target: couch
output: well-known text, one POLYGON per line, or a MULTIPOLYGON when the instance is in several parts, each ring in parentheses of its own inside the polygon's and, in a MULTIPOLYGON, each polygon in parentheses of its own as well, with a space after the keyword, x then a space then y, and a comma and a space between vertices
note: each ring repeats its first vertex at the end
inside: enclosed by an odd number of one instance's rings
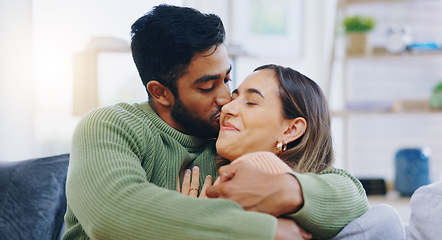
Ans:
MULTIPOLYGON (((51 240, 60 239, 64 231, 64 216, 66 209, 65 185, 69 160, 69 153, 60 155, 11 163, 0 163, 0 240, 15 240, 26 239, 51 240)), ((333 240, 385 239, 394 240, 406 239, 404 226, 397 212, 390 206, 383 204, 373 207, 366 213, 346 226, 333 240)))
POLYGON ((407 228, 407 239, 411 240, 434 239, 438 239, 442 238, 442 230, 441 226, 442 218, 442 180, 428 185, 423 186, 417 189, 413 194, 410 201, 411 213, 409 224, 407 228))
POLYGON ((66 209, 66 204, 65 187, 67 171, 69 160, 69 153, 60 155, 17 162, 0 162, 0 240, 17 240, 24 239, 29 240, 33 239, 44 240, 49 240, 60 239, 64 228, 64 216, 66 209))

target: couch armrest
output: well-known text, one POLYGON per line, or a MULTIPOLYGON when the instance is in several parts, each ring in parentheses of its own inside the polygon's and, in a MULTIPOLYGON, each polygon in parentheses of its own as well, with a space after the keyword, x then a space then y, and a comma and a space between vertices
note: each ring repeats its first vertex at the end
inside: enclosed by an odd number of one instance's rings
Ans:
POLYGON ((0 163, 0 236, 4 239, 58 239, 64 220, 64 214, 66 210, 66 204, 65 187, 68 164, 69 164, 69 154, 60 155, 44 158, 33 159, 14 163, 0 163))

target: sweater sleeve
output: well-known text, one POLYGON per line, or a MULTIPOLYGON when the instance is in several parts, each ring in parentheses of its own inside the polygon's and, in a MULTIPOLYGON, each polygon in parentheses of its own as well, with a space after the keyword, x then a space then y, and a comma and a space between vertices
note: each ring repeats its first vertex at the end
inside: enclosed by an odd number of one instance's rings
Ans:
POLYGON ((68 202, 68 214, 71 210, 73 215, 66 214, 66 219, 68 227, 63 239, 69 239, 79 232, 85 233, 92 239, 246 239, 272 239, 275 233, 277 222, 276 218, 266 214, 244 211, 241 206, 232 201, 223 199, 201 199, 185 196, 177 192, 159 187, 147 180, 146 173, 140 162, 140 156, 149 156, 137 141, 141 139, 150 137, 147 132, 130 129, 138 124, 127 125, 124 121, 110 121, 99 114, 109 114, 102 111, 88 116, 79 123, 74 134, 66 190, 68 202))
POLYGON ((326 239, 334 236, 350 222, 365 213, 369 208, 368 202, 365 191, 359 181, 349 173, 344 170, 338 169, 326 170, 318 174, 306 173, 302 174, 293 172, 290 173, 297 178, 301 185, 304 201, 303 207, 298 212, 286 216, 295 220, 304 228, 315 236, 321 239, 326 239))
POLYGON ((324 171, 318 174, 307 173, 303 174, 292 172, 291 168, 274 154, 269 152, 256 152, 243 155, 231 163, 246 162, 269 173, 276 174, 289 172, 298 179, 300 183, 304 200, 304 206, 297 212, 285 216, 293 219, 316 237, 325 238, 329 238, 335 235, 350 222, 360 216, 368 210, 368 201, 364 190, 360 182, 349 173, 343 170, 334 169, 324 171))
POLYGON ((254 153, 249 153, 242 156, 233 161, 231 164, 236 164, 242 162, 246 162, 252 165, 253 166, 272 174, 279 174, 292 171, 292 169, 283 161, 274 154, 270 152, 252 152, 254 153))

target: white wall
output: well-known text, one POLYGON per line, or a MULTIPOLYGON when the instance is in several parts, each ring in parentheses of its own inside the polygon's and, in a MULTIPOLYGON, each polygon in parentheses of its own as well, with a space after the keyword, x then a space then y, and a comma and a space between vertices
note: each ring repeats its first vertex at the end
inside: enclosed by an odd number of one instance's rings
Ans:
POLYGON ((33 102, 34 98, 33 86, 34 84, 32 70, 32 0, 17 0, 13 1, 5 0, 0 0, 0 108, 0 161, 13 160, 30 157, 33 152, 35 143, 33 126, 34 114, 33 102))
MULTIPOLYGON (((72 117, 73 95, 73 76, 72 63, 73 53, 84 50, 91 38, 97 36, 110 36, 125 40, 129 45, 130 39, 130 28, 135 20, 150 10, 158 2, 153 0, 134 0, 126 1, 112 0, 103 2, 96 0, 90 1, 86 0, 68 1, 46 0, 33 0, 33 7, 34 46, 35 86, 35 118, 33 127, 35 132, 36 146, 33 155, 42 156, 69 152, 72 133, 80 117, 72 117)), ((181 5, 181 1, 170 0, 169 3, 181 5)))
MULTIPOLYGON (((130 37, 130 27, 134 21, 160 2, 152 0, 135 0, 125 1, 113 0, 107 1, 89 0, 68 1, 46 0, 0 0, 0 143, 0 161, 12 161, 63 153, 70 151, 70 143, 73 130, 79 119, 72 116, 72 54, 83 49, 92 36, 113 36, 129 41, 130 37)), ((165 2, 181 6, 182 0, 170 0, 165 2)))

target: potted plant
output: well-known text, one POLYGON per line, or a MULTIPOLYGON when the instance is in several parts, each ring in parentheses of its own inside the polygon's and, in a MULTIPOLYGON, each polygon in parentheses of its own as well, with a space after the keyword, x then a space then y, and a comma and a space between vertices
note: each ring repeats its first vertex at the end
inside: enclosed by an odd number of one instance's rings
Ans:
POLYGON ((442 81, 440 82, 439 82, 433 90, 430 100, 430 107, 434 109, 441 109, 442 107, 442 81))
POLYGON ((356 15, 354 16, 346 17, 343 22, 348 41, 347 50, 348 54, 367 54, 371 52, 371 48, 369 45, 367 38, 367 33, 371 31, 375 27, 376 23, 373 17, 366 16, 356 15))

